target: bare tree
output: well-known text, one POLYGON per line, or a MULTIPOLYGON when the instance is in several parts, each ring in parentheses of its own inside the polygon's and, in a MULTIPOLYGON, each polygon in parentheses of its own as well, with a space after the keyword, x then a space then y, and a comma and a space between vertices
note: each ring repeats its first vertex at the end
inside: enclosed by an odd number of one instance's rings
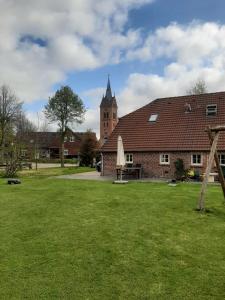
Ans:
POLYGON ((187 90, 187 95, 197 95, 207 93, 207 89, 205 81, 201 79, 197 80, 195 84, 187 90))
POLYGON ((4 85, 0 87, 0 159, 4 161, 4 148, 6 144, 10 142, 7 137, 9 136, 11 132, 13 132, 16 122, 21 114, 22 110, 22 103, 18 101, 17 97, 15 95, 10 89, 8 86, 4 85))
POLYGON ((37 130, 37 126, 26 117, 25 113, 21 111, 20 115, 18 115, 16 121, 15 120, 16 131, 17 135, 21 136, 21 135, 32 132, 36 132, 37 130))
POLYGON ((50 131, 50 127, 49 122, 46 117, 41 117, 41 119, 39 131, 42 132, 48 132, 50 131))
POLYGON ((12 142, 8 144, 5 153, 5 172, 4 176, 8 178, 10 177, 14 177, 16 175, 17 171, 21 169, 22 164, 21 163, 21 152, 20 145, 12 142))

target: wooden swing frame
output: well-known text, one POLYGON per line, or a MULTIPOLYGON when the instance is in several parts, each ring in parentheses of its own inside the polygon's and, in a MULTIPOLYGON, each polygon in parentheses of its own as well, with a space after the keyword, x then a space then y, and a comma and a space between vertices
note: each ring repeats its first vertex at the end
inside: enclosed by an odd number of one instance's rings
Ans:
POLYGON ((200 194, 198 202, 197 210, 202 211, 206 210, 205 209, 205 194, 208 181, 211 169, 213 165, 214 160, 215 160, 216 166, 218 171, 219 179, 222 189, 224 197, 225 199, 225 182, 223 173, 222 169, 220 165, 219 157, 217 151, 217 146, 219 138, 219 135, 221 131, 225 131, 225 125, 223 126, 218 126, 212 127, 208 126, 205 131, 207 132, 211 146, 211 148, 209 157, 205 173, 204 179, 202 185, 200 194))

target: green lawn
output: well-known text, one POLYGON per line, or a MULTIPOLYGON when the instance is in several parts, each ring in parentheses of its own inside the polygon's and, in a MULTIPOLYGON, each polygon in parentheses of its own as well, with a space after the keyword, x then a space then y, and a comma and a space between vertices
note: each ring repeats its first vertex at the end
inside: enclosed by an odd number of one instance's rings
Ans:
POLYGON ((23 179, 21 185, 6 186, 6 180, 0 179, 0 284, 0 299, 141 299, 225 299, 225 207, 219 186, 209 186, 207 193, 207 207, 211 213, 203 214, 194 211, 200 187, 199 185, 181 184, 176 187, 170 187, 165 184, 141 183, 130 183, 124 186, 114 185, 109 182, 99 182, 42 178, 38 176, 31 178, 27 176, 23 179))
POLYGON ((78 167, 74 166, 72 167, 68 167, 62 168, 58 167, 48 168, 43 168, 36 170, 34 169, 30 170, 26 170, 26 169, 19 172, 19 177, 26 177, 24 176, 33 177, 41 177, 39 178, 54 176, 59 175, 64 175, 80 173, 91 171, 95 171, 95 169, 94 168, 86 167, 78 167))

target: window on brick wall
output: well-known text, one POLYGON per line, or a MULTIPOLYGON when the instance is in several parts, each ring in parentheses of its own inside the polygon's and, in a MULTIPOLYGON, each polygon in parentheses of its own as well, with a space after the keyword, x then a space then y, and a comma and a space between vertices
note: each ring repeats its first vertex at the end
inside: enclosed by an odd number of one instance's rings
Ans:
POLYGON ((133 162, 133 154, 129 153, 127 154, 125 154, 125 160, 126 164, 132 164, 133 162))
POLYGON ((169 165, 170 163, 170 159, 169 154, 162 153, 164 154, 160 154, 160 164, 165 165, 169 165))
POLYGON ((22 157, 26 157, 27 151, 26 149, 22 149, 21 151, 21 155, 22 157))
POLYGON ((191 165, 196 166, 201 166, 202 164, 202 154, 198 153, 195 153, 191 155, 191 165))
POLYGON ((225 166, 225 153, 222 153, 218 155, 220 164, 221 166, 225 166))
POLYGON ((68 156, 69 152, 68 149, 64 149, 64 156, 68 156))

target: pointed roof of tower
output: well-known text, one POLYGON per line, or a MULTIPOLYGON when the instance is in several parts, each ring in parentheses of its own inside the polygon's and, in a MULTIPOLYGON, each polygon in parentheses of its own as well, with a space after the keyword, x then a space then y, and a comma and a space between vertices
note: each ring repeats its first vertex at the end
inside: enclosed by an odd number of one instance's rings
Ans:
POLYGON ((108 78, 106 91, 105 96, 103 94, 102 100, 100 106, 117 106, 115 95, 113 97, 112 94, 111 88, 109 75, 108 74, 108 78))
POLYGON ((112 94, 111 90, 110 81, 109 75, 108 74, 108 79, 106 93, 105 97, 110 100, 112 98, 112 94))

